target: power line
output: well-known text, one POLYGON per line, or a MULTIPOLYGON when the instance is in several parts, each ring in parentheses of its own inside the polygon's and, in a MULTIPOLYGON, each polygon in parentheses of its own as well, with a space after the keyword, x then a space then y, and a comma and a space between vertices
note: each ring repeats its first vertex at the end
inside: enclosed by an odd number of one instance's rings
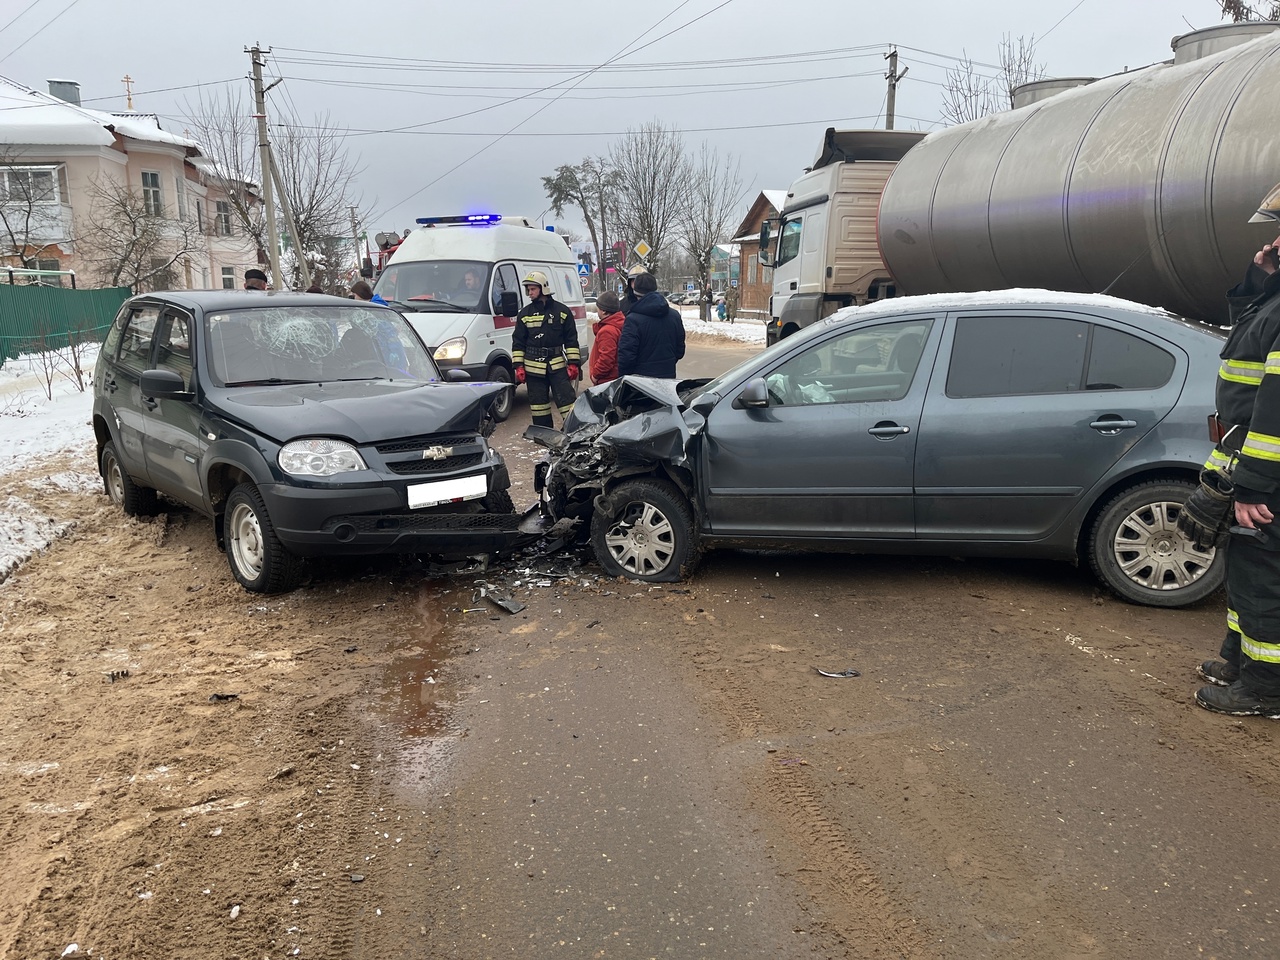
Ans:
MULTIPOLYGON (((143 96, 199 88, 209 86, 220 86, 239 81, 241 76, 227 79, 215 81, 209 81, 141 91, 133 91, 133 97, 139 98, 143 96)), ((0 113, 14 111, 36 109, 49 106, 47 100, 12 106, 0 107, 0 113)), ((81 99, 81 106, 103 101, 120 99, 118 95, 81 99)))
POLYGON ((24 46, 39 35, 47 28, 80 2, 80 0, 73 0, 70 4, 39 28, 25 40, 3 57, 0 57, 0 64, 16 53, 24 46))
MULTIPOLYGON (((498 143, 506 136, 514 132, 518 127, 531 120, 556 101, 552 101, 537 109, 528 117, 520 121, 504 134, 497 137, 480 149, 444 172, 407 197, 391 206, 398 206, 415 197, 498 143)), ((629 42, 616 54, 600 66, 609 64, 628 54, 628 49, 684 7, 691 0, 682 0, 675 8, 638 37, 629 42)), ((686 28, 728 5, 733 0, 724 0, 715 7, 648 43, 635 48, 629 53, 636 53, 669 36, 686 28)), ((576 83, 595 73, 598 68, 592 68, 574 79, 576 83)), ((371 220, 381 216, 384 211, 379 211, 371 220)), ((573 86, 565 89, 566 94, 573 86)))
POLYGON ((2 27, 0 27, 0 33, 2 33, 15 23, 19 19, 36 6, 42 0, 33 0, 30 4, 2 27))
POLYGON ((1079 0, 1076 4, 1047 31, 1037 39, 1042 40, 1051 33, 1078 9, 1083 4, 1084 0, 1079 0))

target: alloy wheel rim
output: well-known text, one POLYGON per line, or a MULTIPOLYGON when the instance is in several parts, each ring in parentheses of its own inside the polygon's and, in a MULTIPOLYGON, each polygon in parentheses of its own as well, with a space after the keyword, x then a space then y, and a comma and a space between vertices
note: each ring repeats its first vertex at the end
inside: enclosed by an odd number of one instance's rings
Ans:
POLYGON ((1160 501, 1140 506, 1120 522, 1112 542, 1113 556, 1121 572, 1134 583, 1146 589, 1161 591, 1184 589, 1199 580, 1212 565, 1216 552, 1214 547, 1202 552, 1177 531, 1176 524, 1182 505, 1175 501, 1160 501))
POLYGON ((605 544, 612 558, 624 570, 635 575, 655 575, 664 571, 671 563, 675 550, 675 533, 673 525, 662 511, 650 503, 632 502, 605 535, 605 544))

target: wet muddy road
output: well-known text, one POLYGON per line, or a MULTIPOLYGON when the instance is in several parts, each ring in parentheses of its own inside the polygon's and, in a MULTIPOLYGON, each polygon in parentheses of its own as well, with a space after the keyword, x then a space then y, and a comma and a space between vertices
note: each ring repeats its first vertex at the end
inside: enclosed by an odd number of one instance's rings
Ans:
MULTIPOLYGON (((1100 592, 1086 574, 1061 564, 721 552, 707 556, 691 582, 657 588, 603 578, 592 564, 562 556, 483 575, 526 608, 509 614, 478 594, 477 576, 432 579, 414 561, 314 565, 308 585, 282 598, 250 597, 233 584, 205 521, 178 511, 151 522, 122 521, 98 496, 51 489, 51 503, 76 522, 74 532, 0 588, 0 864, 0 956, 130 958, 661 957, 1052 958, 1276 955, 1279 775, 1276 723, 1222 719, 1191 706, 1195 664, 1217 649, 1221 598, 1182 612, 1131 607, 1100 592)), ((499 438, 518 477, 535 455, 518 447, 515 422, 499 438)))

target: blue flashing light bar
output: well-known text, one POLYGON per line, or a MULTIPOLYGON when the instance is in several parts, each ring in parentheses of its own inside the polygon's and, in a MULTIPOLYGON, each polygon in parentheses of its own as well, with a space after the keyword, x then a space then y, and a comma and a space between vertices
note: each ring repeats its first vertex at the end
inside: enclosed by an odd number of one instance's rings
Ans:
POLYGON ((493 214, 474 214, 456 216, 416 218, 416 222, 421 225, 430 226, 441 224, 455 224, 488 225, 495 224, 501 221, 501 215, 493 214))

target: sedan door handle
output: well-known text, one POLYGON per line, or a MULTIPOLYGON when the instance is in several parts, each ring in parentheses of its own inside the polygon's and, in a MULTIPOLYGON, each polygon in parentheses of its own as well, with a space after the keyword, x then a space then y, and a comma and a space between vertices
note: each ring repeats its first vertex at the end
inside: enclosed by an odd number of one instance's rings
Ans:
POLYGON ((904 435, 909 433, 911 428, 908 426, 904 426, 891 423, 880 423, 868 429, 869 434, 878 438, 891 438, 895 436, 904 435))
POLYGON ((1091 428, 1103 434, 1112 435, 1119 433, 1120 430, 1136 428, 1138 425, 1137 421, 1128 419, 1111 419, 1103 418, 1090 423, 1091 428))

